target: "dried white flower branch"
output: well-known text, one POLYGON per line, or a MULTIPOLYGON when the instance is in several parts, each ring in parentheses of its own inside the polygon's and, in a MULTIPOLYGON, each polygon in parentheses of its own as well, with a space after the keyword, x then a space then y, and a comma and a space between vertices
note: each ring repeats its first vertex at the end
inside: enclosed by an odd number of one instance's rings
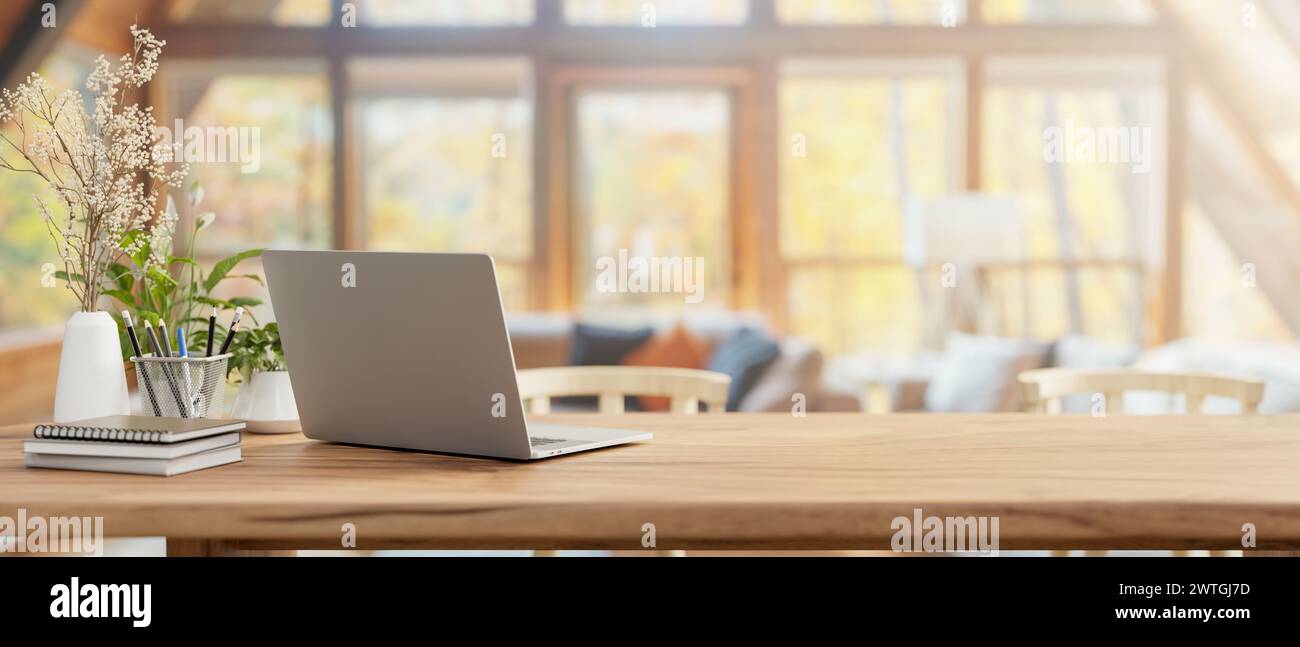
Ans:
POLYGON ((68 287, 78 298, 82 311, 96 311, 107 267, 121 254, 133 256, 149 250, 141 269, 166 265, 177 218, 175 209, 158 208, 159 192, 167 186, 180 187, 189 166, 173 164, 171 147, 159 145, 153 108, 126 103, 130 95, 154 78, 164 44, 147 30, 131 26, 134 47, 113 66, 105 56, 99 56, 86 83, 93 105, 93 114, 88 114, 81 93, 71 89, 59 93, 39 73, 33 73, 14 91, 0 90, 0 128, 12 123, 12 132, 0 131, 0 169, 36 175, 46 182, 56 196, 61 213, 56 215, 43 200, 33 195, 64 264, 68 287))

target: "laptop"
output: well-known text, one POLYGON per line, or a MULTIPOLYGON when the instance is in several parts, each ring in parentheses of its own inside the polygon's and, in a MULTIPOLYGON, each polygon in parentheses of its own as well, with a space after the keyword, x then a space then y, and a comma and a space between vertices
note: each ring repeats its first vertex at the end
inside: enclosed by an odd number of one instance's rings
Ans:
POLYGON ((482 254, 270 250, 263 254, 263 263, 304 434, 309 438, 343 443, 520 460, 532 460, 650 439, 651 433, 589 427, 532 424, 526 419, 516 380, 514 361, 492 258, 482 254))

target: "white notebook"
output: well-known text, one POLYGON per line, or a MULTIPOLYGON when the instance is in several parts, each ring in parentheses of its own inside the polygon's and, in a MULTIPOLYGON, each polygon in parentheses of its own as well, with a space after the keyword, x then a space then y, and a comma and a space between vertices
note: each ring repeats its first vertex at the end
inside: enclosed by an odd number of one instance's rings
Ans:
POLYGON ((229 446, 173 459, 161 459, 65 455, 26 453, 23 461, 27 467, 138 474, 162 476, 171 476, 240 461, 242 457, 240 445, 229 446))
POLYGON ((126 415, 103 417, 66 423, 37 425, 32 432, 36 439, 57 439, 141 443, 174 443, 244 429, 246 425, 242 420, 190 418, 177 418, 126 415))
POLYGON ((148 444, 104 441, 88 441, 53 439, 27 440, 24 444, 24 452, 29 453, 63 455, 160 459, 173 459, 214 449, 239 444, 241 439, 241 432, 231 432, 224 434, 177 443, 152 443, 148 444))

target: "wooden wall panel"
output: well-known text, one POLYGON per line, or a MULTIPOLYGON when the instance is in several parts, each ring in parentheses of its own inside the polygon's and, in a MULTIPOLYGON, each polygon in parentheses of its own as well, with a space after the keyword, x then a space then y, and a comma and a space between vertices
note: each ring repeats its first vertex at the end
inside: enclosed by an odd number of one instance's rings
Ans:
POLYGON ((132 43, 129 31, 130 25, 155 26, 152 19, 158 0, 87 0, 69 27, 67 37, 83 45, 107 52, 113 59, 128 51, 132 43))
POLYGON ((0 2, 0 42, 7 43, 12 35, 12 31, 34 0, 10 0, 5 2, 0 2))
POLYGON ((24 335, 22 339, 12 339, 0 346, 0 424, 7 424, 48 420, 52 414, 61 345, 61 330, 36 333, 31 336, 24 335))

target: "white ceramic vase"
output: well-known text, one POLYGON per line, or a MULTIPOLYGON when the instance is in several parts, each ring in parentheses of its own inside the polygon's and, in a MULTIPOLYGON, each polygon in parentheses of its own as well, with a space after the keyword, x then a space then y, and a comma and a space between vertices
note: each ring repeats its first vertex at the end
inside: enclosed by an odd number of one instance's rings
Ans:
POLYGON ((288 371, 253 372, 251 381, 241 387, 235 401, 231 414, 233 418, 245 420, 247 430, 256 433, 289 433, 301 431, 301 427, 288 371))
POLYGON ((130 402, 116 323, 108 313, 102 312, 77 312, 71 316, 65 326, 54 404, 53 421, 60 423, 104 416, 130 414, 130 402))

